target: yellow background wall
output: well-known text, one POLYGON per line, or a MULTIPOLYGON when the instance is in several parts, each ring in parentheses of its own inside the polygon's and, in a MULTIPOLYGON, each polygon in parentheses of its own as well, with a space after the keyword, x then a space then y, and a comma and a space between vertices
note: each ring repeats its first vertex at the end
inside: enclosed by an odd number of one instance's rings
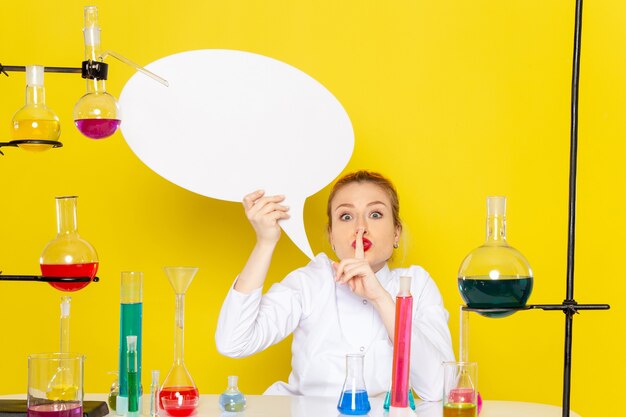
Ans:
MULTIPOLYGON (((457 268, 464 256, 484 239, 485 196, 496 194, 508 195, 508 240, 528 257, 536 277, 531 303, 560 303, 565 297, 570 82, 574 3, 537 0, 452 2, 402 1, 180 1, 95 1, 99 9, 103 49, 112 49, 142 64, 182 51, 207 48, 227 48, 254 52, 282 60, 310 74, 336 95, 351 117, 356 137, 354 153, 346 171, 362 168, 382 171, 395 181, 400 192, 406 239, 395 264, 421 263, 436 279, 451 315, 450 326, 457 350, 460 300, 456 287, 457 268)), ((55 234, 54 196, 79 194, 79 232, 99 250, 101 281, 72 296, 72 349, 86 354, 86 392, 106 392, 117 363, 120 271, 144 270, 144 388, 151 368, 166 373, 172 362, 174 295, 161 268, 165 265, 195 265, 201 268, 188 293, 186 309, 186 363, 202 393, 220 393, 229 374, 239 374, 241 390, 256 395, 274 381, 288 376, 290 347, 287 341, 249 359, 233 360, 218 356, 214 343, 215 324, 222 299, 253 245, 254 237, 239 205, 198 196, 161 179, 136 158, 119 133, 103 141, 86 140, 72 125, 72 107, 85 89, 79 75, 46 74, 47 102, 61 117, 63 148, 36 155, 8 147, 0 161, 0 269, 6 274, 37 274, 40 251, 55 234)), ((582 303, 610 303, 609 312, 582 312, 574 321, 572 408, 585 417, 617 415, 625 365, 623 361, 624 285, 623 270, 625 193, 626 35, 626 3, 615 0, 598 0, 585 3, 581 84, 578 207, 575 298, 582 303)), ((470 356, 479 363, 482 397, 561 404, 564 318, 560 312, 529 311, 498 320, 472 316, 470 356)), ((83 57, 83 1, 4 1, 0 10, 0 61, 6 65, 78 66, 83 57)), ((2 282, 0 288, 2 325, 0 394, 25 392, 27 353, 58 349, 59 292, 44 284, 2 282)), ((14 73, 0 79, 0 139, 8 139, 11 116, 23 103, 24 74, 14 73)), ((324 215, 328 187, 307 200, 304 218, 314 252, 327 251, 324 215)), ((278 246, 267 284, 276 281, 308 260, 285 236, 278 246)), ((118 96, 133 70, 112 59, 108 90, 118 96)))

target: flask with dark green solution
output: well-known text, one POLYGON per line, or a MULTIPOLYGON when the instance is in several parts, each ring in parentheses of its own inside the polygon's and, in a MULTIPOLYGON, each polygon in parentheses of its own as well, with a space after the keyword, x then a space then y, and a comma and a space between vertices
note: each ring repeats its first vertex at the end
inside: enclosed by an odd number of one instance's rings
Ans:
POLYGON ((487 224, 486 239, 484 244, 470 252, 461 263, 458 274, 458 286, 460 294, 468 307, 479 309, 495 308, 512 309, 492 312, 478 312, 483 316, 495 318, 510 316, 518 309, 523 308, 531 294, 533 286, 533 273, 527 260, 520 252, 508 244, 506 238, 506 197, 500 196, 487 197, 487 224))

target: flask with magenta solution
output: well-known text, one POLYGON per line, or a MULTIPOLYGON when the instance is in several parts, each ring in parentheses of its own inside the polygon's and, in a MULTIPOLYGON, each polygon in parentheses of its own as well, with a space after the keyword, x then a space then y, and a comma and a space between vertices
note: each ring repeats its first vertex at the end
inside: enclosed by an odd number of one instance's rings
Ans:
POLYGON ((364 354, 346 354, 346 378, 343 386, 342 391, 337 407, 338 411, 342 414, 351 415, 364 415, 368 413, 371 408, 367 391, 365 385, 363 370, 364 358, 364 354))

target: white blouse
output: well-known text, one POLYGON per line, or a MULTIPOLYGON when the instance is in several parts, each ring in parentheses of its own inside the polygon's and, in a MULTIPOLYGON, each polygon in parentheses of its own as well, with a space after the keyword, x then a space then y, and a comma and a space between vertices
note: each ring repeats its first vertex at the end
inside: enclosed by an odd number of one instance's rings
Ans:
MULTIPOLYGON (((340 396, 345 376, 345 355, 349 353, 364 353, 364 374, 366 388, 370 396, 381 394, 390 389, 393 344, 378 313, 369 301, 354 294, 347 285, 340 285, 335 282, 331 260, 323 253, 317 256, 306 266, 293 271, 279 283, 274 284, 263 296, 261 287, 249 294, 243 294, 231 288, 226 297, 220 313, 215 337, 218 351, 228 357, 245 357, 261 351, 294 333, 292 347, 292 370, 287 383, 279 381, 269 387, 264 394, 326 396, 340 396)), ((443 373, 441 362, 455 360, 447 323, 448 315, 437 287, 426 271, 419 266, 390 270, 386 264, 375 276, 394 299, 399 291, 399 276, 412 276, 413 311, 410 384, 423 401, 440 401, 443 389, 443 373)))

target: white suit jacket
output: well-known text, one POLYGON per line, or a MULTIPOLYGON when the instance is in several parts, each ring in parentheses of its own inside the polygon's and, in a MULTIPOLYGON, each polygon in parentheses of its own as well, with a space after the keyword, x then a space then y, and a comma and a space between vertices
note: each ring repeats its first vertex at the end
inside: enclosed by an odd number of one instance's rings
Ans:
MULTIPOLYGON (((365 386, 370 396, 381 394, 390 389, 393 344, 378 313, 370 303, 354 294, 347 285, 339 285, 335 283, 331 260, 323 253, 317 256, 306 266, 292 272, 279 283, 275 284, 263 295, 260 288, 249 294, 243 294, 231 288, 225 299, 220 313, 215 337, 218 351, 228 357, 244 357, 260 351, 280 341, 293 332, 292 355, 292 370, 287 383, 279 381, 269 387, 264 394, 283 394, 339 397, 345 377, 346 367, 345 354, 350 353, 363 353, 365 386)), ((382 285, 394 299, 398 293, 400 276, 412 276, 413 310, 410 385, 423 400, 432 401, 441 400, 443 388, 443 361, 455 360, 447 323, 448 315, 437 287, 426 271, 419 266, 390 270, 386 264, 376 275, 382 285)))

